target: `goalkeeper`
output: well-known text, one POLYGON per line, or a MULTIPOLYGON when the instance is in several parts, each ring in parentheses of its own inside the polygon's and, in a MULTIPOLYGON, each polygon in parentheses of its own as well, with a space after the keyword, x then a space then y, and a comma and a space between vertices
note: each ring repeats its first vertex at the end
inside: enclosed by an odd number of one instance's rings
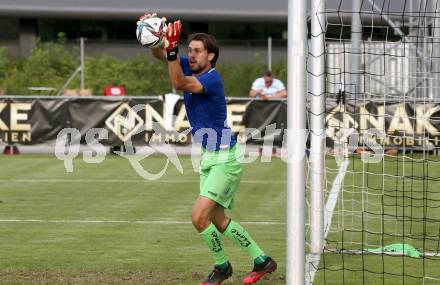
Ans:
MULTIPOLYGON (((203 33, 190 34, 188 41, 188 57, 178 57, 178 46, 182 26, 180 21, 169 23, 167 28, 165 46, 160 48, 152 49, 153 55, 161 60, 167 62, 169 75, 175 89, 184 90, 184 101, 188 118, 191 125, 194 139, 202 144, 202 158, 200 168, 200 193, 192 210, 192 222, 209 248, 214 259, 214 269, 200 285, 220 284, 232 275, 232 267, 226 256, 222 238, 226 237, 250 255, 254 262, 253 270, 243 280, 244 284, 254 284, 263 276, 276 270, 277 266, 276 262, 264 253, 247 231, 239 224, 225 215, 225 209, 232 209, 234 201, 234 196, 242 175, 242 166, 236 156, 237 152, 236 140, 226 123, 226 103, 222 78, 215 68, 219 53, 219 48, 214 37, 203 33)), ((140 20, 157 15, 146 13, 140 20)))

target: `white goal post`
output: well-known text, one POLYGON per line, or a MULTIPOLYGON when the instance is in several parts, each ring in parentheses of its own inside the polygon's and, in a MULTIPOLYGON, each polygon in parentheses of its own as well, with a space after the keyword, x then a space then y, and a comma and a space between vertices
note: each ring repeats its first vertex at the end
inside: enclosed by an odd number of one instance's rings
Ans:
POLYGON ((288 91, 287 138, 287 207, 286 247, 287 249, 286 260, 286 284, 291 285, 302 285, 305 281, 305 218, 306 214, 305 191, 306 184, 305 169, 305 161, 304 157, 305 149, 304 141, 300 134, 306 130, 306 113, 305 115, 307 87, 306 82, 307 74, 306 70, 307 48, 307 0, 288 0, 288 91))

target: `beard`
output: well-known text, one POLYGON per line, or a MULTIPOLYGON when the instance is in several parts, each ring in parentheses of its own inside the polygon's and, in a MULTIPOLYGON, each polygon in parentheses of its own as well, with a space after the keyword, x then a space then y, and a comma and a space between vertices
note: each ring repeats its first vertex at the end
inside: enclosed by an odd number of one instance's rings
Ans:
POLYGON ((199 66, 195 66, 194 68, 190 68, 191 72, 194 74, 199 74, 201 72, 202 68, 199 66))
POLYGON ((206 65, 204 66, 199 65, 201 64, 197 64, 192 67, 190 67, 190 71, 194 74, 196 75, 202 72, 202 69, 203 71, 206 67, 206 65))

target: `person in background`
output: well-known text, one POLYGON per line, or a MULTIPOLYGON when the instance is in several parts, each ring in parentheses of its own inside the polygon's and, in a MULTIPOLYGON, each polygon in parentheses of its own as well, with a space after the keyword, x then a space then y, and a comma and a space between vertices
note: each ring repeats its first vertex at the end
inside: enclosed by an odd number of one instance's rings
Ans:
POLYGON ((287 97, 287 92, 283 82, 278 79, 274 78, 271 71, 267 70, 262 78, 257 78, 253 83, 250 91, 248 96, 258 98, 265 100, 276 98, 283 98, 287 97))

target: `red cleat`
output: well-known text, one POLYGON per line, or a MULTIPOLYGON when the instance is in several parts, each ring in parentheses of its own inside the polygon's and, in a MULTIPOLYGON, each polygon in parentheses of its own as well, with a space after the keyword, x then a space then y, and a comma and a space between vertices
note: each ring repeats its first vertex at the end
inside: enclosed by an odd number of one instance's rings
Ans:
POLYGON ((243 280, 243 284, 247 285, 248 284, 253 284, 255 283, 262 278, 266 274, 274 272, 277 268, 277 263, 271 258, 269 256, 263 264, 254 264, 254 268, 253 269, 243 280))

